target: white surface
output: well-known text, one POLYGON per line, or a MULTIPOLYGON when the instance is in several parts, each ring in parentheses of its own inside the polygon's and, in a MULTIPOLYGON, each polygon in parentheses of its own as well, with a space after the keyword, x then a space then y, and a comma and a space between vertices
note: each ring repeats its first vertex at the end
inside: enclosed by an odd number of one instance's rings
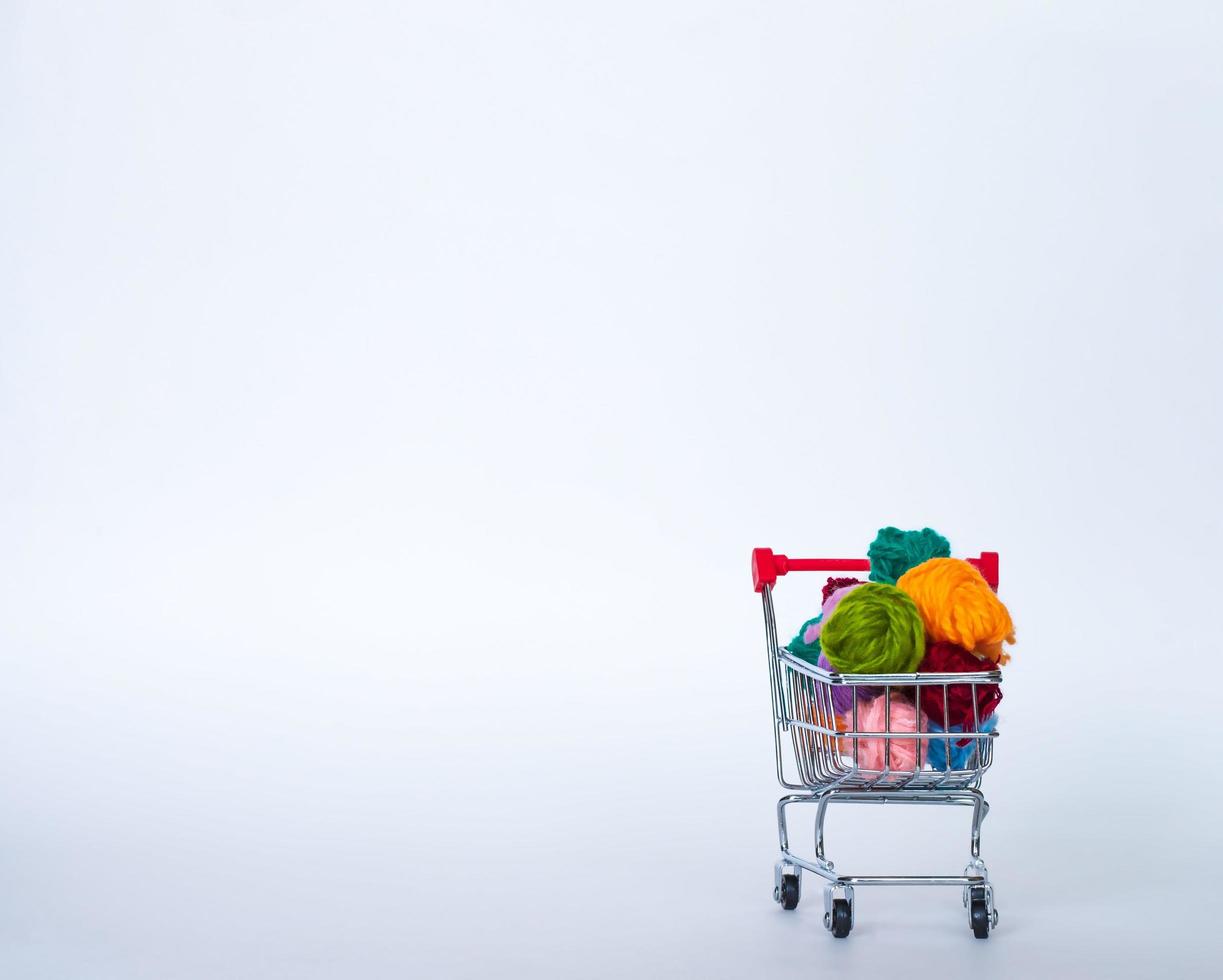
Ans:
MULTIPOLYGON (((1204 976, 1218 965, 1217 681, 1166 679, 1177 664, 1212 665, 1219 558, 1221 27, 1215 4, 518 4, 5 4, 0 313, 0 975, 24 979, 585 976, 809 977, 828 969, 913 976, 1204 976), (988 944, 974 943, 954 891, 862 892, 855 936, 837 944, 820 929, 816 888, 792 916, 770 902, 774 798, 761 623, 746 564, 754 544, 801 554, 858 555, 882 523, 942 528, 961 553, 996 548, 1021 639, 1008 678, 983 846, 997 885, 1002 926, 988 944)), ((968 816, 855 810, 832 817, 828 853, 845 869, 961 868, 968 816)), ((818 582, 783 582, 783 628, 809 616, 818 582)))

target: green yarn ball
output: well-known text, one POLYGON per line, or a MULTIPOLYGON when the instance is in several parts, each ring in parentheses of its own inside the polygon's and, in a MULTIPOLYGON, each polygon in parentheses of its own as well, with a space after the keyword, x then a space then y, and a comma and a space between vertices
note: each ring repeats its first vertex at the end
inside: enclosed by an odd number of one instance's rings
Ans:
POLYGON ((925 653, 925 635, 923 622, 914 601, 904 592, 892 585, 881 583, 866 583, 847 594, 822 628, 820 639, 823 652, 838 672, 854 674, 887 674, 915 672, 925 653))
POLYGON ((908 570, 932 558, 939 557, 950 557, 950 545, 946 538, 931 528, 909 531, 904 531, 894 527, 886 527, 879 530, 867 553, 871 564, 869 581, 893 584, 908 570))

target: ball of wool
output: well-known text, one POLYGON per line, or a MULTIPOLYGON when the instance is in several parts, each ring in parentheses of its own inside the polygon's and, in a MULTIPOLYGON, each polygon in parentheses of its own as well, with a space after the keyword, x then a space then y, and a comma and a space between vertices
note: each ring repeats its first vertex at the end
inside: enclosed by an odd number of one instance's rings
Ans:
POLYGON ((966 561, 950 558, 934 558, 905 572, 897 582, 898 587, 913 598, 931 640, 948 642, 983 655, 1000 664, 1008 662, 1009 656, 1001 651, 1002 642, 1015 643, 1014 627, 1007 608, 997 597, 980 572, 966 561))
MULTIPOLYGON (((818 737, 820 744, 824 747, 840 753, 852 752, 852 746, 849 740, 820 733, 818 737)), ((832 727, 838 732, 848 731, 848 723, 844 717, 838 715, 833 717, 831 725, 825 723, 822 727, 832 727)))
MULTIPOLYGON (((926 740, 910 739, 891 739, 858 737, 858 768, 874 770, 909 771, 920 769, 926 757, 926 740)), ((888 732, 892 733, 915 732, 925 729, 925 723, 912 703, 893 693, 889 713, 886 695, 881 695, 859 706, 856 732, 888 732)), ((854 747, 849 744, 848 750, 851 755, 854 747)), ((852 737, 841 741, 852 742, 852 737)))
MULTIPOLYGON (((878 695, 881 689, 877 686, 862 686, 826 685, 830 690, 833 709, 838 715, 844 714, 849 711, 853 703, 855 690, 860 703, 878 695)), ((826 670, 835 671, 826 654, 821 653, 817 662, 818 666, 826 670)))
POLYGON ((823 651, 837 671, 843 673, 909 673, 915 671, 925 652, 925 634, 918 608, 907 594, 894 586, 880 583, 868 583, 856 587, 840 601, 833 615, 822 624, 820 639, 823 651))
POLYGON ((821 654, 820 631, 823 613, 804 622, 793 639, 787 645, 787 649, 797 657, 809 663, 816 663, 821 654))
POLYGON ((847 585, 835 590, 826 597, 822 609, 822 618, 824 622, 828 621, 834 611, 840 603, 846 596, 865 583, 855 583, 847 585))
POLYGON ((870 581, 896 584, 901 576, 910 569, 934 557, 949 557, 951 553, 949 542, 942 535, 930 528, 918 530, 904 531, 894 527, 886 527, 879 530, 875 539, 868 548, 868 557, 871 565, 869 577, 870 581))
POLYGON ((828 748, 839 749, 841 740, 828 734, 827 730, 842 732, 847 729, 847 724, 842 715, 836 713, 821 689, 827 687, 811 678, 794 673, 789 678, 795 697, 793 705, 795 718, 824 730, 813 733, 810 729, 794 729, 796 744, 800 751, 806 751, 814 743, 828 748))
POLYGON ((823 622, 827 620, 842 598, 860 582, 836 590, 826 597, 820 614, 804 623, 788 646, 791 652, 807 662, 815 663, 821 654, 820 637, 823 622))
MULTIPOLYGON (((973 687, 969 684, 921 686, 920 705, 932 723, 949 723, 954 730, 971 731, 974 724, 973 687)), ((928 642, 925 656, 918 668, 918 672, 935 673, 952 673, 979 672, 992 669, 993 665, 964 649, 946 641, 928 642)), ((1002 699, 1002 692, 997 684, 977 684, 976 689, 976 717, 982 721, 992 714, 1002 699)))
MULTIPOLYGON (((946 771, 948 767, 948 755, 950 755, 950 768, 954 770, 962 770, 977 766, 979 760, 973 755, 978 743, 984 752, 984 739, 968 738, 963 740, 943 739, 928 739, 927 761, 935 771, 946 771)), ((997 721, 997 714, 981 722, 980 732, 991 732, 995 730, 997 721)), ((926 730, 933 733, 943 732, 942 728, 934 721, 926 719, 926 730)), ((947 731, 960 732, 965 730, 962 726, 954 725, 947 731)), ((970 723, 968 730, 973 730, 970 723)))
POLYGON ((829 577, 823 588, 822 594, 822 598, 825 603, 832 593, 849 585, 861 584, 862 580, 851 577, 829 577))

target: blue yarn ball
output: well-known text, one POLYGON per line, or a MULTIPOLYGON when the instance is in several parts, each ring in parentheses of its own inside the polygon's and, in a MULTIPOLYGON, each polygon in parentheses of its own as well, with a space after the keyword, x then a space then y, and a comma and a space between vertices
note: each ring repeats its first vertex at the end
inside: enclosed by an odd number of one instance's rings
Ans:
MULTIPOLYGON (((961 746, 956 744, 956 739, 932 739, 928 741, 927 761, 935 771, 945 771, 949 768, 947 756, 950 750, 950 770, 961 770, 975 767, 974 750, 979 742, 984 753, 984 739, 969 738, 968 744, 961 746)), ((981 723, 980 732, 994 732, 998 715, 992 715, 981 723)), ((932 721, 928 721, 927 730, 933 733, 940 733, 944 730, 932 721)), ((948 731, 961 733, 964 729, 961 725, 952 725, 948 731)))

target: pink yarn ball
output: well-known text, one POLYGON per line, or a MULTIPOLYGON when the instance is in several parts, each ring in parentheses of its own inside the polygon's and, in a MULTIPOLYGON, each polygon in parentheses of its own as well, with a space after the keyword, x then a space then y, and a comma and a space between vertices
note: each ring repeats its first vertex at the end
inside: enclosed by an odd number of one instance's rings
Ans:
POLYGON ((831 616, 837 606, 843 598, 864 583, 855 583, 837 589, 830 594, 823 604, 822 609, 822 621, 826 622, 831 616))
MULTIPOLYGON (((858 766, 863 769, 883 770, 885 766, 887 742, 891 743, 889 770, 894 771, 912 771, 921 768, 926 756, 927 740, 908 739, 858 738, 858 766)), ((881 695, 859 705, 856 732, 884 732, 889 730, 886 717, 886 695, 881 695)), ((918 714, 913 704, 893 694, 890 712, 890 733, 925 731, 924 717, 918 728, 918 714)), ((852 738, 845 741, 852 753, 852 738)), ((851 725, 853 716, 846 716, 851 725)))
POLYGON ((837 589, 830 594, 823 604, 819 621, 810 623, 807 627, 802 638, 804 643, 811 645, 820 637, 822 626, 826 623, 841 600, 856 588, 863 583, 859 582, 846 586, 837 589))

